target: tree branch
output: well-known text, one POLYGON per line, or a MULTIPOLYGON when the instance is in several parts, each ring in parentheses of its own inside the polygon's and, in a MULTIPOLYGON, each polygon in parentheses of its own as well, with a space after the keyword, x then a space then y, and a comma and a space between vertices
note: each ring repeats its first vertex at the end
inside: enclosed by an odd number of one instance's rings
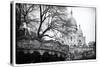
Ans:
MULTIPOLYGON (((40 33, 39 33, 41 29, 42 25, 42 24, 46 19, 47 18, 46 15, 47 11, 48 13, 49 7, 47 8, 42 12, 42 8, 43 9, 40 4, 40 25, 38 30, 37 35, 40 36, 40 33), (43 17, 44 15, 44 19, 43 17)), ((47 29, 41 34, 43 35, 48 29, 47 29)))
POLYGON ((32 5, 26 10, 26 14, 27 14, 32 11, 34 9, 31 7, 34 7, 34 5, 32 5), (32 10, 30 11, 29 10, 32 8, 32 10))
POLYGON ((40 6, 40 24, 39 28, 37 32, 37 35, 40 36, 40 32, 39 34, 43 21, 42 23, 42 9, 40 4, 39 8, 40 6))
POLYGON ((45 18, 41 21, 44 22, 47 17, 43 17, 45 18))
POLYGON ((50 8, 51 7, 49 7, 45 9, 42 14, 42 17, 47 13, 50 8))
POLYGON ((52 38, 55 36, 44 35, 42 36, 46 36, 52 38))
POLYGON ((45 29, 41 35, 41 36, 45 34, 48 30, 50 30, 51 27, 47 27, 49 28, 45 29))

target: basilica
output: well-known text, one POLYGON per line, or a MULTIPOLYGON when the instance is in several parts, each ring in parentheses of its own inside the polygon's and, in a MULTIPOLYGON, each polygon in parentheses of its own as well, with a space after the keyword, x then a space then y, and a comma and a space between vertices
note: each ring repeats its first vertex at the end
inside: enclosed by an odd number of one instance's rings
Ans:
MULTIPOLYGON (((76 21, 72 14, 72 10, 71 13, 67 20, 68 22, 64 25, 67 27, 65 30, 66 33, 64 34, 63 35, 60 42, 63 44, 71 46, 79 46, 86 45, 85 35, 84 37, 83 34, 83 33, 80 25, 77 25, 76 21), (68 26, 66 26, 66 25, 67 25, 68 26)), ((62 30, 64 30, 63 28, 62 30)))

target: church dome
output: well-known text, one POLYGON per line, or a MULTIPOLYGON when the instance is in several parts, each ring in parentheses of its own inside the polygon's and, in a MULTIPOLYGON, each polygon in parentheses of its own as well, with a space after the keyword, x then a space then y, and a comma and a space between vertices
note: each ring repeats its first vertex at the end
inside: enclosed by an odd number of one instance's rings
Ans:
POLYGON ((66 23, 66 26, 69 27, 77 27, 77 25, 76 20, 72 17, 68 18, 68 19, 66 23))
POLYGON ((75 18, 74 19, 72 9, 68 15, 68 17, 67 21, 66 26, 71 27, 75 27, 76 29, 77 25, 75 18))

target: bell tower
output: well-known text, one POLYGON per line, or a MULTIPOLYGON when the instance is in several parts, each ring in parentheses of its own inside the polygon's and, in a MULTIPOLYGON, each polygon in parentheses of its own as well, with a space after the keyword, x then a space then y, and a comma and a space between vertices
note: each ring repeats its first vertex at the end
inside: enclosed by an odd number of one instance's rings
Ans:
POLYGON ((83 36, 83 33, 80 25, 79 23, 79 27, 78 32, 79 36, 83 36))

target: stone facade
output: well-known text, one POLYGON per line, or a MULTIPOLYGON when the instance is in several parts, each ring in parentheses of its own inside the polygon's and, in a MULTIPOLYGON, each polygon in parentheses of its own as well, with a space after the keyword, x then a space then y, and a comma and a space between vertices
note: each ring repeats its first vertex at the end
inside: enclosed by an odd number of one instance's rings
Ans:
POLYGON ((81 45, 79 46, 86 44, 85 39, 85 37, 84 37, 82 32, 80 28, 78 30, 77 29, 75 33, 72 31, 68 33, 68 35, 63 34, 64 36, 65 37, 61 38, 61 43, 71 46, 72 45, 81 45))
MULTIPOLYGON (((61 36, 59 37, 61 37, 61 41, 59 41, 63 44, 71 46, 75 45, 78 46, 86 45, 85 39, 85 35, 84 37, 83 34, 80 24, 78 27, 76 21, 72 15, 70 15, 69 19, 68 17, 69 22, 67 22, 67 24, 66 28, 62 29, 63 32, 63 29, 65 33, 61 36), (68 23, 69 23, 69 24, 68 25, 68 23)), ((61 29, 61 28, 60 27, 60 29, 61 29)), ((62 33, 61 32, 61 34, 62 34, 62 33)))

